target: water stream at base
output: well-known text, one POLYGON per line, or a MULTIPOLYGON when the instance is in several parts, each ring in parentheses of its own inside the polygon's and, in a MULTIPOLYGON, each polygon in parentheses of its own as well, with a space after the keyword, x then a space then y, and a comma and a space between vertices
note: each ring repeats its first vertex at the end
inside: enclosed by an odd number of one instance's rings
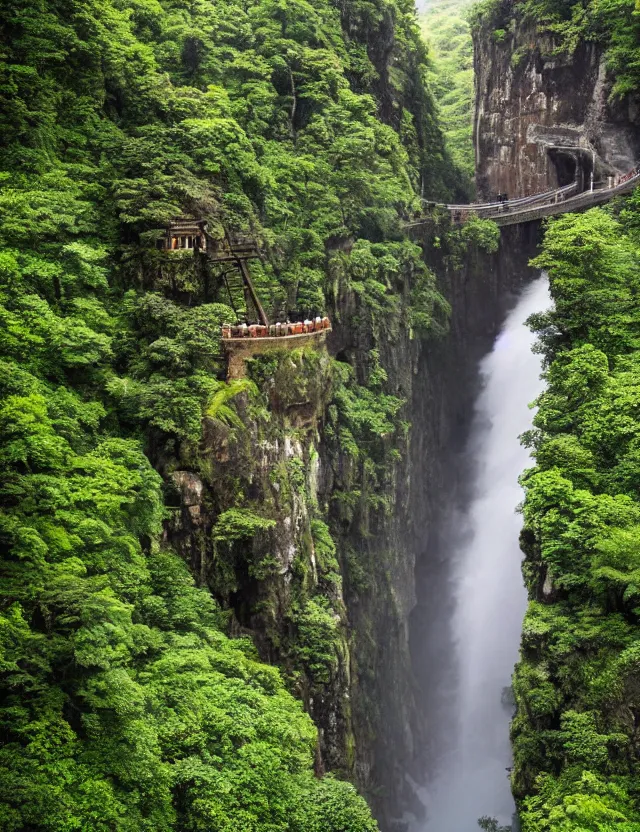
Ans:
POLYGON ((456 684, 450 702, 455 714, 445 752, 439 758, 425 798, 428 820, 418 825, 418 832, 478 832, 477 819, 482 816, 495 817, 502 825, 511 823, 514 810, 507 770, 510 764, 509 725, 513 710, 507 695, 514 664, 517 660, 522 619, 527 602, 521 574, 521 554, 518 541, 522 517, 514 511, 523 498, 517 479, 529 463, 528 451, 520 445, 518 436, 531 426, 532 411, 527 406, 542 390, 540 357, 530 351, 535 338, 524 323, 531 313, 543 311, 550 305, 547 281, 542 277, 525 289, 489 354, 480 365, 484 385, 475 406, 475 412, 465 456, 470 480, 466 505, 452 510, 448 525, 453 567, 452 584, 455 600, 452 626, 455 646, 456 684))

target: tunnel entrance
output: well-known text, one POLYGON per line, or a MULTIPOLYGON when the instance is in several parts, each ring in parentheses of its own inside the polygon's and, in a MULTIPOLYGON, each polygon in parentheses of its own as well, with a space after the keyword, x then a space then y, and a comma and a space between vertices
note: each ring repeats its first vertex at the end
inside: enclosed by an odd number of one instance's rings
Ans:
POLYGON ((568 151, 555 148, 549 148, 549 155, 554 166, 557 178, 558 187, 564 187, 573 183, 578 178, 577 174, 581 173, 581 167, 578 163, 575 152, 568 151))
POLYGON ((589 149, 578 147, 557 147, 550 147, 548 151, 555 170, 559 187, 570 185, 575 181, 578 185, 578 192, 588 190, 591 186, 592 176, 595 172, 593 153, 589 149))

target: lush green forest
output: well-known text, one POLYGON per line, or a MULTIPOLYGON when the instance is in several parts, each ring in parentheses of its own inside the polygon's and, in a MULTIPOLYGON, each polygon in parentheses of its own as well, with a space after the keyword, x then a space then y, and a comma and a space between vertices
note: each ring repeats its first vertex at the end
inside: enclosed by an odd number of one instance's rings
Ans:
MULTIPOLYGON (((318 731, 302 705, 324 697, 347 650, 336 527, 374 536, 369 518, 390 514, 390 490, 409 431, 403 391, 380 361, 380 341, 431 335, 446 328, 447 309, 419 247, 406 238, 401 224, 420 210, 420 197, 464 199, 471 187, 471 43, 462 3, 452 1, 428 9, 421 32, 411 0, 0 0, 0 466, 0 828, 9 832, 170 832, 375 832, 376 824, 357 789, 318 763, 318 731), (172 218, 203 218, 214 241, 233 231, 251 234, 264 254, 251 273, 270 313, 337 311, 365 345, 360 363, 313 352, 254 360, 246 381, 226 383, 219 324, 234 318, 221 269, 202 258, 160 251, 156 245, 172 218), (301 400, 323 410, 325 441, 338 462, 332 513, 314 501, 300 457, 269 473, 282 502, 304 493, 310 520, 302 535, 314 557, 314 578, 301 556, 293 560, 286 638, 271 633, 271 665, 234 620, 229 599, 240 590, 239 575, 259 584, 278 573, 267 537, 281 516, 258 495, 250 442, 280 443, 277 408, 287 415, 301 400), (197 472, 220 499, 207 505, 211 522, 202 548, 213 559, 205 580, 168 542, 175 494, 167 476, 182 466, 197 472), (222 472, 210 453, 211 425, 236 431, 231 447, 243 470, 222 472)), ((524 476, 525 570, 531 597, 515 681, 514 786, 522 808, 523 832, 632 832, 640 828, 639 651, 640 294, 638 196, 610 207, 550 222, 537 265, 549 271, 556 309, 534 321, 545 356, 548 386, 528 439, 536 466, 524 476)), ((571 51, 580 38, 606 42, 619 96, 638 86, 640 17, 629 0, 592 0, 581 4, 527 0, 518 9, 558 34, 560 49, 571 51)), ((457 263, 475 245, 496 252, 499 232, 494 225, 475 219, 457 237, 457 263)), ((364 565, 348 550, 348 579, 355 592, 391 570, 388 564, 364 565)), ((485 4, 499 34, 507 3, 485 4)))
POLYGON ((472 184, 475 168, 472 128, 474 99, 473 64, 473 48, 470 25, 467 19, 472 4, 470 0, 431 0, 424 8, 420 18, 423 36, 430 48, 431 65, 428 78, 438 106, 447 145, 454 163, 466 176, 466 195, 470 197, 473 192, 472 184))
POLYGON ((605 209, 594 209, 582 215, 567 214, 549 223, 536 265, 548 271, 555 309, 532 319, 546 363, 547 388, 540 398, 533 430, 525 437, 535 454, 536 465, 522 477, 525 489, 523 547, 526 554, 524 574, 532 600, 523 623, 522 659, 515 674, 517 715, 512 727, 515 761, 513 784, 522 804, 522 832, 573 832, 613 830, 631 832, 640 828, 640 757, 637 732, 640 682, 638 580, 640 564, 640 493, 638 489, 640 434, 640 306, 638 301, 640 249, 639 198, 637 194, 605 209))
MULTIPOLYGON (((253 271, 262 298, 271 311, 325 309, 338 269, 366 312, 361 326, 394 305, 392 279, 408 276, 415 330, 428 331, 438 298, 418 247, 404 240, 399 223, 418 208, 418 194, 447 196, 459 184, 445 151, 428 89, 425 51, 409 0, 186 2, 182 0, 26 0, 1 3, 2 35, 0 125, 0 421, 1 673, 0 828, 8 830, 281 830, 358 832, 375 828, 367 807, 349 783, 313 775, 316 730, 275 669, 259 662, 250 641, 226 636, 228 616, 164 541, 165 492, 156 463, 200 455, 204 415, 234 424, 236 396, 249 387, 226 385, 219 338, 220 322, 231 317, 219 271, 178 254, 171 260, 155 246, 169 219, 186 215, 206 219, 212 238, 222 238, 225 230, 251 232, 268 256, 253 271), (379 38, 393 45, 382 55, 375 50, 379 38)), ((401 431, 398 400, 384 394, 386 377, 371 354, 378 394, 360 388, 345 365, 334 372, 336 430, 354 446, 371 429, 384 436, 401 431)), ((301 661, 322 675, 326 631, 336 626, 327 598, 308 601, 299 619, 301 661)), ((242 511, 217 518, 215 546, 232 545, 274 522, 242 511)), ((331 572, 333 544, 320 520, 316 526, 331 572)))

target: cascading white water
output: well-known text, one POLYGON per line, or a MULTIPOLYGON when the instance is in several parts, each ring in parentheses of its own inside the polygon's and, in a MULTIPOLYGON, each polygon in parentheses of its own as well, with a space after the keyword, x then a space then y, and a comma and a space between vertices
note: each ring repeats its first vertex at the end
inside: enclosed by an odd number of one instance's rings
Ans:
POLYGON ((540 357, 530 351, 535 338, 524 323, 530 314, 545 310, 550 304, 546 279, 540 278, 525 290, 509 317, 491 352, 482 362, 483 389, 477 400, 467 451, 470 486, 465 507, 453 510, 449 519, 455 610, 452 624, 455 644, 456 684, 451 704, 455 714, 447 753, 441 756, 426 796, 428 818, 420 832, 478 832, 477 819, 482 816, 494 817, 502 824, 510 824, 514 808, 507 771, 510 764, 509 725, 513 710, 504 697, 517 658, 522 619, 527 601, 522 579, 519 540, 521 518, 515 511, 523 496, 517 480, 529 463, 528 451, 520 445, 518 436, 531 426, 532 412, 527 405, 542 391, 540 357))

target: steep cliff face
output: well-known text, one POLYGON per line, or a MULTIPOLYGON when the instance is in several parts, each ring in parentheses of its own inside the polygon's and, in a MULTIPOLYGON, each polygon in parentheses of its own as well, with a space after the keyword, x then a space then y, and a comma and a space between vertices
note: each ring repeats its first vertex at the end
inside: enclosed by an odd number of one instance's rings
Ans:
POLYGON ((411 464, 409 436, 415 367, 421 344, 410 327, 408 312, 413 282, 409 271, 396 277, 393 288, 399 303, 395 313, 374 321, 357 296, 339 281, 334 289, 334 329, 328 346, 333 354, 354 366, 357 380, 374 384, 373 395, 392 395, 402 402, 400 433, 381 433, 367 452, 376 463, 377 470, 364 459, 355 464, 339 435, 325 435, 321 455, 325 462, 324 494, 329 510, 330 524, 339 550, 351 638, 351 700, 354 735, 354 775, 369 795, 384 828, 394 814, 399 814, 406 803, 404 773, 414 751, 414 726, 417 710, 408 645, 408 618, 415 601, 413 573, 414 554, 406 533, 411 521, 410 492, 411 464), (387 382, 376 390, 374 376, 381 368, 387 382))
POLYGON ((168 484, 172 518, 166 528, 166 541, 177 549, 228 612, 231 633, 251 636, 262 658, 283 668, 291 690, 300 697, 320 730, 316 769, 337 771, 355 782, 367 794, 383 824, 405 804, 404 775, 414 755, 414 732, 417 710, 409 652, 408 619, 414 604, 414 552, 407 531, 411 526, 409 423, 419 342, 408 323, 412 276, 409 267, 386 290, 390 307, 377 319, 348 276, 349 253, 333 252, 330 265, 333 330, 327 351, 273 352, 248 362, 249 385, 235 397, 240 421, 231 425, 213 415, 206 418, 203 441, 196 452, 183 447, 178 456, 156 461, 168 484))
POLYGON ((541 33, 533 22, 520 20, 515 14, 515 5, 507 1, 497 10, 481 19, 474 31, 476 110, 474 130, 478 194, 486 200, 501 192, 516 197, 541 192, 568 184, 577 178, 583 187, 589 187, 592 173, 597 181, 631 169, 640 158, 640 109, 638 97, 631 95, 622 100, 611 100, 612 79, 607 70, 603 48, 596 43, 581 41, 572 54, 559 53, 558 44, 550 34, 541 33))
POLYGON ((251 371, 254 378, 235 403, 240 421, 230 424, 213 415, 206 418, 203 442, 196 456, 182 455, 163 471, 178 499, 165 535, 229 612, 231 633, 251 635, 263 660, 284 666, 290 687, 300 696, 322 732, 317 769, 333 768, 352 775, 353 762, 347 750, 354 744, 349 705, 349 654, 341 576, 328 528, 322 520, 324 466, 319 454, 320 429, 335 382, 327 353, 303 353, 279 352, 254 361, 251 371))
MULTIPOLYGON (((531 274, 526 262, 536 249, 538 226, 504 230, 499 250, 491 254, 465 242, 447 227, 429 229, 417 240, 451 307, 447 333, 419 340, 408 323, 413 279, 409 268, 388 288, 398 302, 394 311, 376 319, 339 266, 343 253, 330 267, 333 329, 326 353, 274 353, 249 363, 248 372, 256 387, 239 394, 238 409, 243 427, 232 427, 213 417, 206 420, 203 444, 196 455, 171 460, 163 472, 172 489, 173 514, 166 536, 229 612, 231 633, 250 635, 264 660, 283 666, 290 688, 302 698, 320 731, 316 770, 335 770, 354 780, 367 795, 385 830, 408 810, 420 813, 420 803, 405 774, 419 782, 428 768, 430 753, 446 730, 447 708, 433 679, 447 667, 448 557, 436 519, 461 486, 455 456, 462 446, 479 381, 477 362, 486 353, 516 293, 531 274), (347 434, 353 429, 345 399, 350 374, 380 399, 393 395, 402 406, 398 413, 407 425, 403 435, 376 421, 375 432, 360 436, 362 455, 352 448, 347 434)), ((370 405, 368 401, 352 400, 360 419, 370 405)))

